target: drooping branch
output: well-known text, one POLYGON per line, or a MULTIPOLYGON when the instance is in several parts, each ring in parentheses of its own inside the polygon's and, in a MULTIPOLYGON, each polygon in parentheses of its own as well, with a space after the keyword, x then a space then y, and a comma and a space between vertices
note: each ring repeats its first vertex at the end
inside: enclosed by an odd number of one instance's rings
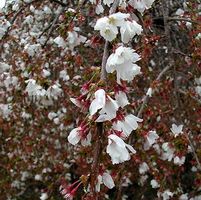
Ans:
POLYGON ((108 49, 109 43, 110 42, 106 41, 104 46, 104 50, 103 55, 101 69, 101 80, 105 81, 106 79, 107 72, 106 71, 106 64, 109 53, 108 49))
POLYGON ((168 21, 177 21, 188 22, 196 24, 201 25, 201 22, 200 21, 196 21, 188 18, 176 17, 168 17, 168 21))
MULTIPOLYGON (((99 170, 99 165, 101 152, 102 146, 102 138, 104 130, 103 123, 101 122, 102 123, 97 123, 97 129, 96 134, 97 132, 97 138, 94 149, 93 160, 91 171, 91 188, 94 200, 98 200, 99 199, 95 190, 95 185, 99 170)), ((109 42, 107 41, 105 41, 103 56, 102 58, 101 73, 100 79, 103 81, 105 81, 107 76, 106 75, 106 65, 107 59, 109 55, 109 42)), ((119 4, 119 0, 115 0, 109 12, 111 14, 115 13, 117 8, 119 4)))
MULTIPOLYGON (((142 104, 137 114, 137 117, 141 117, 142 114, 145 107, 148 102, 149 98, 149 96, 146 92, 146 94, 143 98, 142 104)), ((171 67, 170 65, 169 65, 165 67, 160 73, 156 79, 155 82, 159 81, 162 77, 171 67)), ((152 90, 152 94, 153 94, 155 90, 153 88, 152 90)), ((148 90, 147 91, 148 93, 148 90)))
MULTIPOLYGON (((101 80, 105 81, 106 79, 106 65, 107 59, 109 55, 109 43, 110 42, 106 41, 104 46, 104 50, 103 55, 101 69, 101 80)), ((120 1, 118 0, 114 1, 114 2, 111 8, 110 9, 109 13, 110 15, 114 13, 115 13, 120 1)))
POLYGON ((201 104, 201 100, 193 96, 188 92, 185 91, 181 89, 179 89, 178 92, 193 99, 194 100, 198 103, 201 104))
POLYGON ((190 134, 186 136, 188 140, 192 151, 196 161, 197 162, 198 170, 201 171, 201 164, 197 155, 195 148, 191 139, 191 134, 189 133, 190 134))
POLYGON ((102 147, 102 143, 103 127, 103 123, 97 123, 97 131, 96 129, 97 136, 95 145, 94 150, 93 161, 91 169, 91 176, 90 174, 91 180, 91 188, 94 200, 98 200, 98 196, 97 196, 95 188, 97 176, 99 171, 99 166, 100 156, 102 147))

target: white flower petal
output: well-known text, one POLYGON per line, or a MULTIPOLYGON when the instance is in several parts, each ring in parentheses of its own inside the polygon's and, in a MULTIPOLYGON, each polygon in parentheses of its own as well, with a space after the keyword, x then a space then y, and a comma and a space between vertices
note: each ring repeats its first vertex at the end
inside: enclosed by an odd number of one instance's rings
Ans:
POLYGON ((130 48, 121 46, 115 50, 115 53, 111 54, 108 59, 106 65, 106 71, 109 73, 116 71, 117 75, 117 83, 121 84, 120 83, 120 79, 128 81, 132 81, 135 76, 141 73, 140 70, 141 68, 137 65, 134 63, 137 62, 139 59, 140 61, 140 56, 136 53, 134 53, 134 50, 130 48))
POLYGON ((102 89, 100 89, 96 91, 95 94, 95 98, 91 103, 89 109, 89 111, 91 116, 95 114, 98 110, 104 107, 106 99, 105 96, 105 91, 102 89))
POLYGON ((131 145, 127 144, 126 143, 126 147, 134 154, 136 153, 136 151, 131 145))
POLYGON ((133 152, 135 152, 135 150, 125 143, 121 138, 116 135, 113 134, 108 136, 108 144, 106 150, 107 152, 110 156, 113 164, 117 164, 121 163, 130 159, 130 155, 127 149, 127 148, 133 152))
POLYGON ((110 174, 106 173, 103 173, 103 177, 102 175, 104 185, 106 186, 110 189, 113 189, 111 188, 115 187, 114 181, 113 180, 110 174))
POLYGON ((101 122, 105 121, 110 120, 116 117, 116 112, 118 109, 118 105, 116 101, 111 98, 112 97, 107 96, 108 99, 107 100, 104 107, 101 109, 99 113, 100 113, 100 115, 96 120, 96 122, 101 122))
POLYGON ((97 180, 96 187, 96 191, 99 192, 100 192, 100 185, 104 182, 102 180, 102 176, 100 175, 98 175, 97 180))
POLYGON ((172 124, 172 128, 170 129, 171 131, 174 135, 176 137, 180 134, 182 133, 183 125, 181 125, 177 126, 176 124, 172 124))
POLYGON ((125 19, 129 18, 130 16, 130 14, 123 13, 119 12, 115 13, 109 16, 110 25, 111 24, 115 26, 121 26, 125 23, 125 19))
POLYGON ((91 145, 91 140, 92 136, 90 132, 89 132, 87 136, 85 137, 87 138, 81 139, 81 142, 82 146, 87 146, 91 145))
POLYGON ((6 0, 0 0, 0 9, 1 9, 5 6, 6 2, 6 0))
POLYGON ((126 93, 122 92, 123 91, 119 91, 115 96, 115 98, 119 106, 119 107, 123 108, 125 106, 129 104, 128 99, 126 93))
POLYGON ((80 127, 73 129, 70 133, 68 137, 69 144, 70 143, 72 144, 75 145, 79 142, 81 138, 79 134, 80 128, 80 127))

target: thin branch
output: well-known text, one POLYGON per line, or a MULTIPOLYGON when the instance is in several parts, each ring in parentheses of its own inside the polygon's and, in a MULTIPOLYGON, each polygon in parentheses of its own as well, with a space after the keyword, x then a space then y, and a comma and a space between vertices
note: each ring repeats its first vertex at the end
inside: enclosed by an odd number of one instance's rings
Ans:
POLYGON ((168 17, 168 22, 173 21, 183 21, 192 23, 196 24, 201 25, 201 22, 186 18, 176 17, 168 17))
POLYGON ((104 47, 103 58, 102 59, 101 74, 101 80, 105 81, 106 79, 107 72, 106 71, 106 64, 109 53, 108 49, 109 43, 110 42, 106 41, 104 47))
POLYGON ((41 38, 45 32, 49 30, 52 25, 51 23, 53 19, 53 17, 52 17, 48 24, 48 26, 44 28, 44 29, 40 35, 39 34, 38 38, 41 38))
POLYGON ((59 18, 59 17, 63 11, 65 9, 62 9, 61 12, 58 13, 55 17, 55 18, 52 23, 47 34, 47 38, 44 44, 43 43, 43 47, 46 46, 47 43, 50 37, 54 27, 57 22, 59 18))
POLYGON ((201 164, 198 157, 196 152, 192 141, 190 137, 191 136, 189 132, 189 135, 186 135, 186 136, 188 140, 192 151, 198 166, 199 171, 201 171, 201 164))
MULTIPOLYGON (((149 97, 150 96, 146 95, 143 97, 143 101, 139 111, 138 110, 137 117, 141 117, 141 115, 144 109, 146 104, 148 103, 149 97)), ((169 65, 165 67, 160 73, 157 77, 155 81, 159 81, 162 77, 162 76, 173 66, 169 65)), ((153 88, 152 90, 152 94, 153 94, 155 90, 153 88)), ((148 93, 148 90, 147 91, 148 93)))
MULTIPOLYGON (((94 200, 98 200, 99 199, 96 190, 95 192, 95 188, 96 180, 98 175, 99 169, 99 165, 101 152, 102 146, 102 138, 104 130, 103 123, 98 123, 96 124, 97 128, 97 138, 94 149, 93 161, 91 171, 91 176, 90 174, 91 182, 90 180, 91 186, 91 188, 94 200)), ((100 79, 103 81, 107 80, 106 79, 106 65, 107 59, 109 55, 109 43, 107 40, 105 43, 103 55, 102 60, 101 75, 100 79)), ((119 4, 119 0, 115 0, 109 12, 111 14, 115 13, 117 8, 119 4)))
POLYGON ((97 137, 94 149, 93 161, 92 165, 90 179, 91 177, 91 188, 94 200, 98 200, 98 197, 95 190, 95 186, 97 177, 99 170, 100 154, 101 154, 102 144, 103 127, 103 123, 97 123, 97 137))
POLYGON ((197 98, 193 96, 189 93, 181 89, 179 89, 178 92, 186 96, 190 97, 198 103, 201 104, 201 100, 200 100, 197 98))

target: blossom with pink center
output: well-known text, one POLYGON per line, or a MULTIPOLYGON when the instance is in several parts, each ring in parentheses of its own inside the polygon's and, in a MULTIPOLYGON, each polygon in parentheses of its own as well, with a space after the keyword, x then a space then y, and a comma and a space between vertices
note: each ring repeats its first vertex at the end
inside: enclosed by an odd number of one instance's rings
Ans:
POLYGON ((131 114, 127 115, 123 120, 119 120, 116 122, 114 122, 112 127, 114 130, 121 131, 128 137, 131 133, 132 131, 137 129, 138 127, 138 122, 142 122, 143 120, 131 114))
POLYGON ((88 132, 88 128, 85 127, 87 126, 79 126, 78 128, 74 128, 70 133, 68 137, 69 144, 70 143, 74 145, 78 144, 79 142, 80 140, 82 145, 82 146, 86 146, 90 145, 91 139, 91 134, 92 133, 88 132))
POLYGON ((96 122, 103 122, 105 121, 114 119, 116 117, 116 113, 119 107, 116 101, 112 99, 109 95, 106 95, 105 91, 102 89, 100 89, 95 92, 95 98, 91 103, 89 109, 90 115, 93 116, 99 109, 99 116, 96 120, 96 122))
POLYGON ((70 98, 70 101, 75 105, 80 108, 84 111, 88 109, 89 104, 89 100, 86 99, 86 95, 84 94, 82 95, 78 96, 80 97, 74 98, 70 98))
POLYGON ((136 152, 133 147, 127 144, 119 137, 116 135, 112 134, 108 136, 108 143, 106 151, 110 156, 113 164, 118 164, 123 162, 126 161, 130 160, 130 155, 128 151, 128 148, 132 153, 136 153, 136 152))

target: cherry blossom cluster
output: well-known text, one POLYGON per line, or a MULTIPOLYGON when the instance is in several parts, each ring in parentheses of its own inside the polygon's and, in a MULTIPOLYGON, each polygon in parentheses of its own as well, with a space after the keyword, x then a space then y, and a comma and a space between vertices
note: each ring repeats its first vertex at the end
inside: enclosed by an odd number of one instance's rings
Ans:
MULTIPOLYGON (((152 4, 153 4, 154 0, 127 0, 129 1, 125 0, 119 0, 119 7, 124 8, 126 8, 127 5, 131 5, 132 7, 136 9, 141 13, 142 13, 147 9, 151 8, 152 4)), ((97 0, 91 0, 89 1, 93 4, 96 4, 96 14, 99 14, 104 12, 104 8, 103 5, 105 5, 109 7, 110 7, 113 2, 114 4, 114 0, 102 0, 104 1, 100 0, 96 1, 97 0)))
MULTIPOLYGON (((111 127, 107 132, 108 144, 105 151, 110 155, 113 164, 118 164, 131 159, 129 151, 134 154, 136 153, 133 147, 125 142, 131 133, 138 128, 138 123, 144 121, 132 114, 125 115, 122 111, 125 106, 129 104, 125 90, 118 89, 115 93, 115 99, 108 93, 106 92, 104 88, 96 88, 94 94, 90 94, 90 83, 88 89, 78 98, 71 98, 71 101, 80 108, 84 108, 89 111, 89 118, 88 122, 83 122, 76 128, 71 131, 68 137, 69 142, 74 145, 78 144, 81 141, 82 146, 86 146, 91 144, 92 133, 91 133, 89 124, 93 121, 97 123, 111 122, 111 127)), ((118 29, 120 29, 121 37, 121 42, 128 43, 136 35, 140 35, 142 32, 142 27, 136 21, 132 20, 130 14, 118 12, 108 16, 98 19, 94 27, 95 30, 99 30, 102 37, 107 41, 111 42, 117 37, 118 29)), ((140 56, 132 48, 121 45, 115 49, 115 52, 110 55, 107 60, 105 68, 107 73, 112 73, 116 71, 117 83, 119 88, 123 88, 122 81, 127 81, 129 82, 133 80, 135 76, 141 73, 140 67, 135 63, 140 60, 140 56)), ((100 188, 100 180, 104 179, 104 173, 103 178, 99 175, 97 178, 97 187, 100 188)), ((106 181, 105 185, 109 188, 112 188, 114 183, 108 185, 106 181)), ((114 1, 102 2, 108 6, 114 1)), ((111 178, 107 179, 111 182, 113 182, 111 178)), ((151 142, 150 146, 155 142, 151 142)))
MULTIPOLYGON (((130 199, 134 188, 134 194, 138 198, 146 198, 147 191, 157 198, 164 200, 174 199, 185 200, 195 200, 200 199, 199 193, 200 187, 200 147, 199 149, 201 112, 199 105, 201 93, 200 62, 200 33, 199 13, 200 3, 187 1, 183 2, 182 6, 168 15, 164 15, 166 1, 156 1, 152 11, 151 6, 155 0, 103 0, 75 1, 61 0, 57 1, 19 0, 0 0, 0 41, 1 45, 0 56, 0 108, 1 164, 2 178, 0 185, 7 194, 1 193, 0 199, 24 198, 24 194, 34 185, 33 198, 42 200, 63 198, 69 200, 76 198, 91 199, 98 197, 102 199, 130 199), (171 33, 171 39, 167 34, 167 25, 171 33), (186 175, 195 179, 187 178, 190 183, 185 182, 186 175), (182 33, 187 38, 183 44, 182 33), (160 24, 162 18, 166 19, 160 24), (171 45, 169 39, 173 41, 171 45), (111 193, 107 191, 113 189, 111 193)), ((179 1, 168 1, 170 7, 179 7, 174 5, 179 1)))
POLYGON ((113 14, 108 17, 105 17, 98 19, 94 28, 95 30, 99 30, 102 37, 104 37, 105 40, 112 41, 117 37, 118 32, 118 28, 120 28, 121 37, 121 41, 124 43, 128 43, 135 35, 140 35, 142 31, 142 27, 134 20, 130 19, 130 14, 127 14, 119 12, 113 14))

